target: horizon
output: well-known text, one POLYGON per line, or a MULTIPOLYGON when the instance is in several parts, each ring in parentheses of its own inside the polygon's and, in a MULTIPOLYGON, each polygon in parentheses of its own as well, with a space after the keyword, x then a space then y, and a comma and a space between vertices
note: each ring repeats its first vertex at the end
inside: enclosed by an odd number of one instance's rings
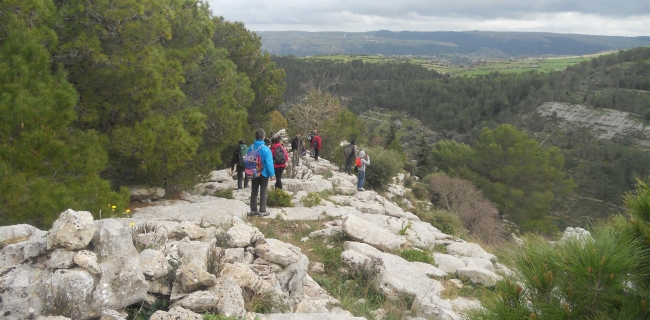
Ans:
POLYGON ((325 0, 313 3, 294 0, 242 0, 235 2, 223 0, 206 0, 215 15, 222 16, 227 20, 243 22, 249 30, 258 32, 267 31, 346 32, 367 32, 380 30, 429 32, 446 31, 488 30, 494 32, 541 32, 603 36, 622 36, 627 37, 650 36, 650 0, 631 0, 623 2, 616 2, 609 0, 566 0, 562 1, 550 0, 543 0, 533 3, 524 3, 517 0, 501 0, 497 1, 477 0, 467 0, 460 2, 450 2, 439 0, 404 0, 398 3, 379 3, 369 0, 325 0))

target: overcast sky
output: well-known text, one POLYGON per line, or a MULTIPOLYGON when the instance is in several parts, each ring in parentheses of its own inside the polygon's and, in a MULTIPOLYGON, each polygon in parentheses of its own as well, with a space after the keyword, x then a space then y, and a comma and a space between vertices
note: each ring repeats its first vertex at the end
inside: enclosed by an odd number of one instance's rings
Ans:
POLYGON ((445 0, 275 0, 207 0, 214 14, 224 16, 227 20, 244 22, 247 28, 254 31, 344 31, 353 32, 383 30, 402 31, 466 31, 470 30, 493 31, 524 31, 626 36, 650 36, 650 0, 463 0, 459 1, 445 0))

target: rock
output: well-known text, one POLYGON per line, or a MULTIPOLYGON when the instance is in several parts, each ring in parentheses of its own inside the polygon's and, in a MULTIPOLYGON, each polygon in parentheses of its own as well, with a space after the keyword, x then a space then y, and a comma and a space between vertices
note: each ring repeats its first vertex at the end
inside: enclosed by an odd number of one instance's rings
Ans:
POLYGON ((465 262, 459 258, 452 256, 448 254, 437 253, 433 253, 434 262, 437 267, 444 271, 448 273, 455 273, 458 268, 465 267, 465 262))
POLYGON ((29 240, 33 234, 40 230, 30 225, 26 224, 18 224, 20 225, 4 226, 0 226, 0 249, 10 244, 13 244, 24 241, 29 240))
POLYGON ((306 275, 303 284, 303 295, 300 301, 296 305, 294 312, 297 313, 329 313, 328 309, 340 303, 335 299, 326 291, 322 288, 308 275, 306 275))
POLYGON ((270 314, 261 314, 257 313, 259 314, 255 314, 256 319, 261 320, 366 320, 366 317, 357 317, 345 315, 338 314, 322 313, 294 313, 282 314, 278 313, 270 314))
POLYGON ((76 211, 70 209, 60 214, 59 218, 55 221, 47 236, 47 249, 50 250, 58 248, 64 248, 70 250, 76 250, 85 248, 91 241, 95 232, 95 227, 93 223, 93 218, 90 212, 82 211, 76 211))
POLYGON ((261 295, 270 294, 275 297, 282 295, 275 290, 273 285, 263 279, 249 268, 247 265, 241 263, 229 264, 228 263, 223 266, 220 276, 221 277, 231 276, 239 287, 250 292, 255 292, 261 295))
POLYGON ((565 242, 570 240, 577 241, 583 244, 587 242, 588 241, 593 241, 593 237, 592 239, 590 232, 584 229, 579 227, 575 228, 567 227, 564 232, 562 236, 560 241, 561 241, 565 242))
POLYGON ((187 237, 191 240, 195 240, 203 238, 206 234, 203 228, 199 227, 196 222, 188 221, 181 221, 179 225, 177 226, 169 233, 168 237, 174 239, 182 239, 187 237))
POLYGON ((310 233, 309 236, 310 238, 319 237, 328 237, 336 235, 339 235, 343 233, 342 227, 340 226, 336 226, 328 228, 322 230, 318 230, 310 233))
POLYGON ((342 261, 353 269, 361 268, 367 273, 375 276, 376 284, 379 290, 386 296, 390 298, 396 298, 398 294, 403 293, 419 297, 423 297, 431 294, 438 295, 444 288, 440 282, 429 278, 429 275, 442 276, 447 275, 433 266, 426 267, 421 263, 413 263, 405 260, 400 257, 388 253, 384 253, 369 245, 361 243, 346 241, 344 244, 345 251, 341 254, 342 261), (351 262, 350 257, 355 257, 351 262))
POLYGON ((62 316, 37 316, 39 317, 35 319, 37 320, 70 320, 70 318, 62 316))
POLYGON ((283 267, 286 267, 297 262, 300 258, 301 253, 299 248, 275 239, 266 239, 266 242, 255 247, 255 254, 270 262, 275 263, 283 267))
POLYGON ((97 262, 97 257, 95 253, 91 251, 85 250, 81 250, 75 254, 73 259, 74 263, 81 267, 85 269, 92 274, 97 275, 101 273, 101 271, 97 262))
MULTIPOLYGON (((2 250, 6 258, 18 263, 27 261, 38 257, 47 253, 47 233, 43 231, 38 230, 27 240, 5 246, 2 250)), ((0 266, 8 262, 0 262, 0 266)))
POLYGON ((314 192, 318 193, 325 190, 333 189, 333 186, 331 182, 320 178, 314 178, 306 181, 295 179, 282 179, 283 185, 283 190, 286 191, 296 192, 303 191, 308 192, 306 193, 314 192))
POLYGON ((218 301, 218 298, 214 297, 210 292, 206 291, 197 291, 190 293, 183 298, 179 300, 172 304, 171 308, 177 307, 181 307, 188 310, 199 313, 203 313, 215 311, 215 307, 218 301))
POLYGON ((183 242, 179 243, 178 248, 179 257, 182 262, 181 266, 176 270, 176 282, 174 288, 178 283, 178 290, 184 293, 188 293, 212 286, 216 283, 216 276, 208 272, 207 267, 207 262, 208 252, 210 249, 210 245, 206 243, 195 241, 183 242))
POLYGON ((310 270, 311 272, 317 274, 325 273, 324 264, 320 262, 313 262, 311 267, 310 270))
POLYGON ((158 279, 168 275, 169 269, 169 264, 165 256, 161 251, 150 249, 144 249, 140 254, 140 263, 144 276, 149 279, 158 279))
POLYGON ((104 310, 101 315, 101 316, 100 320, 126 320, 126 317, 122 316, 118 311, 114 310, 104 310))
POLYGON ((165 189, 158 187, 131 186, 127 188, 129 188, 131 195, 131 200, 134 201, 155 200, 163 198, 165 194, 165 189))
POLYGON ((383 251, 390 251, 399 250, 406 245, 406 241, 397 235, 390 232, 386 229, 360 218, 355 215, 350 215, 343 220, 342 231, 353 239, 359 241, 369 244, 383 251))
POLYGON ((222 263, 230 263, 245 262, 245 252, 244 248, 227 248, 229 249, 225 249, 223 258, 221 259, 222 263))
POLYGON ((244 301, 241 288, 237 284, 235 280, 230 276, 218 277, 216 284, 207 290, 218 300, 216 307, 219 314, 228 317, 239 319, 244 318, 246 314, 246 310, 244 308, 244 301))
POLYGON ((452 310, 459 312, 470 311, 468 310, 476 309, 480 309, 481 305, 479 301, 475 300, 473 300, 462 297, 461 298, 460 296, 450 300, 450 303, 453 305, 452 310))
POLYGON ((74 264, 74 260, 75 252, 64 249, 57 249, 52 252, 47 264, 49 268, 56 269, 66 269, 71 268, 74 264))
POLYGON ((372 214, 383 215, 385 212, 385 208, 383 205, 374 203, 370 203, 359 201, 352 201, 349 205, 355 208, 359 211, 363 213, 368 213, 372 214))
POLYGON ((502 279, 502 277, 495 273, 489 270, 485 269, 468 266, 460 268, 456 271, 459 277, 464 277, 473 283, 480 284, 486 287, 494 287, 497 281, 502 279))
POLYGON ((232 247, 241 248, 249 246, 256 243, 259 239, 260 240, 264 239, 264 235, 260 232, 258 228, 249 226, 243 223, 234 225, 226 232, 228 239, 228 246, 232 248, 232 247))
POLYGON ((186 309, 176 306, 178 307, 170 308, 169 312, 161 311, 157 311, 151 316, 150 320, 203 320, 203 316, 186 309))
POLYGON ((461 257, 461 259, 465 264, 465 266, 467 266, 485 269, 490 271, 494 271, 494 266, 492 262, 486 259, 479 258, 465 257, 461 257))
POLYGON ((84 307, 97 316, 105 309, 122 309, 130 305, 145 299, 148 289, 148 285, 143 274, 140 262, 140 256, 133 245, 132 238, 129 228, 124 226, 114 219, 107 219, 95 221, 95 233, 92 241, 95 253, 97 254, 99 266, 102 275, 98 282, 92 297, 92 304, 84 307))
POLYGON ((286 293, 293 300, 289 301, 293 304, 303 296, 303 286, 304 280, 307 274, 309 263, 309 259, 303 254, 298 253, 299 259, 297 262, 287 266, 282 270, 275 273, 279 284, 282 291, 286 293))
POLYGON ((80 268, 64 269, 57 270, 51 274, 51 276, 45 279, 40 293, 45 304, 44 314, 59 314, 76 319, 87 319, 100 316, 102 311, 108 308, 102 308, 101 312, 93 308, 87 308, 92 301, 92 296, 95 285, 93 277, 87 270, 80 268))
POLYGON ((208 181, 211 182, 224 182, 231 181, 233 180, 228 171, 224 169, 224 170, 213 171, 211 172, 210 173, 208 181))
MULTIPOLYGON (((43 268, 28 264, 15 264, 0 269, 0 314, 4 317, 1 319, 14 320, 32 319, 41 314, 44 304, 41 296, 45 290, 42 290, 42 286, 35 286, 44 278, 50 278, 48 271, 43 273, 43 268)), ((7 262, 3 253, 0 257, 0 262, 7 262)))
POLYGON ((447 245, 446 249, 449 254, 467 257, 470 257, 487 259, 495 263, 497 259, 493 254, 487 253, 480 245, 473 243, 457 242, 447 245))
POLYGON ((136 211, 131 218, 143 220, 180 221, 192 221, 216 226, 227 225, 231 225, 234 221, 243 222, 240 218, 244 218, 249 210, 249 206, 242 201, 213 197, 198 197, 195 203, 183 204, 176 204, 168 206, 157 206, 141 208, 136 209, 136 211))
POLYGON ((403 197, 405 194, 405 190, 403 186, 394 184, 389 184, 387 187, 387 191, 391 194, 395 195, 396 196, 403 197))

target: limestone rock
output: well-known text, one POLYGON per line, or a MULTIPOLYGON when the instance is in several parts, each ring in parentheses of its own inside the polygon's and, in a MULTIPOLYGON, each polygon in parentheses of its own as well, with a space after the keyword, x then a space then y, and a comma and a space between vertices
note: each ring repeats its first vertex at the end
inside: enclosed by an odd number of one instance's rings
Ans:
MULTIPOLYGON (((44 277, 50 277, 44 275, 43 269, 30 264, 22 264, 18 263, 0 269, 0 298, 2 302, 0 305, 0 314, 4 319, 11 320, 21 320, 34 318, 39 315, 44 307, 44 303, 40 295, 45 291, 39 286, 34 286, 44 277)), ((6 260, 4 254, 1 254, 0 261, 6 260)))
POLYGON ((208 181, 211 182, 224 182, 231 181, 233 180, 228 171, 224 169, 224 170, 213 171, 211 172, 210 173, 208 181))
POLYGON ((126 317, 125 317, 117 311, 116 310, 112 310, 108 309, 110 310, 105 310, 102 312, 100 320, 126 320, 126 317))
POLYGON ((75 252, 64 249, 55 249, 51 254, 50 258, 47 263, 49 268, 56 269, 66 269, 71 268, 74 264, 74 260, 75 252))
POLYGON ((179 243, 178 248, 179 256, 182 262, 181 266, 176 270, 176 283, 180 292, 189 293, 207 287, 213 286, 216 282, 216 276, 207 271, 207 258, 210 245, 206 243, 195 241, 183 242, 179 243))
POLYGON ((97 317, 102 313, 93 308, 88 308, 88 304, 92 301, 92 295, 95 285, 93 277, 87 270, 80 268, 64 269, 57 270, 51 274, 51 276, 45 279, 41 292, 42 298, 45 303, 44 314, 62 314, 77 319, 87 319, 97 317))
POLYGON ((285 243, 276 239, 266 239, 266 242, 255 246, 255 254, 264 259, 270 262, 275 263, 283 267, 286 267, 297 262, 300 258, 300 249, 294 246, 285 243))
POLYGON ((459 258, 452 256, 448 254, 437 253, 433 253, 434 261, 435 265, 442 270, 448 273, 455 273, 458 268, 465 267, 465 262, 459 258))
POLYGON ((228 246, 232 248, 232 247, 241 248, 249 246, 256 243, 259 240, 264 239, 264 235, 260 232, 258 228, 249 226, 242 223, 233 225, 226 233, 228 238, 228 246))
POLYGON ((244 218, 249 210, 249 206, 242 201, 215 197, 198 197, 193 203, 185 204, 176 204, 168 206, 155 206, 136 209, 132 216, 134 219, 147 220, 178 221, 190 221, 217 226, 231 224, 235 221, 242 222, 241 218, 244 218))
POLYGON ((342 228, 345 234, 346 234, 355 240, 369 244, 383 251, 390 251, 399 250, 406 244, 405 240, 383 228, 365 220, 355 215, 349 215, 343 221, 342 228))
POLYGON ((181 307, 185 309, 190 310, 197 313, 204 313, 208 312, 215 311, 218 300, 217 298, 213 296, 210 292, 206 291, 196 291, 191 293, 190 293, 183 298, 179 300, 172 304, 171 308, 177 307, 181 307))
POLYGON ((294 313, 282 314, 276 313, 274 314, 255 314, 256 319, 263 320, 366 320, 366 317, 357 317, 338 314, 322 313, 294 313))
MULTIPOLYGON (((24 262, 31 259, 36 258, 47 253, 47 233, 43 231, 37 230, 29 239, 5 246, 2 250, 6 258, 8 258, 16 262, 24 262)), ((1 266, 9 261, 2 261, 0 265, 1 266)))
POLYGON ((107 219, 95 221, 95 233, 92 240, 95 253, 97 254, 99 266, 102 275, 93 293, 91 307, 85 306, 94 311, 98 317, 100 312, 109 308, 114 309, 121 309, 145 299, 148 289, 148 285, 143 274, 138 253, 133 245, 132 238, 129 228, 124 226, 115 219, 107 219))
POLYGON ((191 240, 195 240, 203 238, 206 234, 204 230, 199 226, 198 226, 196 222, 188 221, 181 221, 179 225, 174 228, 169 234, 169 238, 176 239, 181 239, 187 237, 191 240))
POLYGON ((73 259, 74 263, 81 267, 85 269, 92 274, 97 275, 101 273, 97 260, 97 256, 94 252, 86 250, 82 250, 77 252, 76 252, 73 259))
POLYGON ((165 189, 158 187, 133 186, 128 187, 130 191, 131 195, 131 200, 136 201, 155 200, 163 198, 165 194, 165 189))
POLYGON ((308 193, 313 192, 318 193, 322 191, 332 189, 333 187, 332 183, 327 180, 314 178, 313 180, 305 180, 305 181, 297 179, 282 179, 283 185, 283 190, 288 191, 295 192, 304 191, 308 193))
POLYGON ((47 236, 47 247, 49 250, 59 248, 64 248, 70 250, 76 250, 85 248, 91 241, 95 232, 95 227, 93 223, 93 218, 90 212, 82 211, 76 211, 69 209, 62 213, 54 223, 47 236))
POLYGON ((157 311, 151 316, 150 320, 203 320, 203 316, 178 306, 170 309, 168 312, 162 311, 157 311))
POLYGON ((140 262, 143 274, 146 278, 151 279, 157 279, 163 277, 167 275, 169 270, 169 264, 165 256, 161 251, 150 249, 144 249, 140 254, 140 262))
POLYGON ((216 307, 219 314, 227 317, 231 317, 239 319, 244 317, 246 313, 244 306, 244 300, 241 289, 237 284, 234 278, 230 276, 224 276, 217 279, 217 283, 207 290, 218 300, 216 307))
POLYGON ((449 254, 467 257, 481 258, 496 262, 497 258, 492 254, 486 252, 480 245, 473 243, 460 242, 456 242, 448 245, 446 249, 449 254))
POLYGON ((16 243, 30 239, 33 234, 40 229, 38 229, 28 224, 18 224, 20 225, 4 226, 0 226, 0 249, 7 245, 16 243))
POLYGON ((457 273, 459 277, 464 277, 468 279, 473 283, 481 284, 486 287, 494 287, 498 280, 502 279, 502 277, 492 271, 475 267, 468 266, 457 269, 456 273, 457 273))

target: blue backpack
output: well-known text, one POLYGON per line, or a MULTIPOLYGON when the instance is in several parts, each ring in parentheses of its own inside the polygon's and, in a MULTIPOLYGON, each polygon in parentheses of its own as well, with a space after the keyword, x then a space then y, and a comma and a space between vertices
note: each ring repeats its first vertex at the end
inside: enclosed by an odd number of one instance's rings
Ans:
POLYGON ((246 155, 244 159, 245 167, 245 172, 247 176, 254 178, 258 177, 261 175, 263 168, 263 163, 259 151, 265 145, 263 145, 256 149, 251 149, 246 155))

